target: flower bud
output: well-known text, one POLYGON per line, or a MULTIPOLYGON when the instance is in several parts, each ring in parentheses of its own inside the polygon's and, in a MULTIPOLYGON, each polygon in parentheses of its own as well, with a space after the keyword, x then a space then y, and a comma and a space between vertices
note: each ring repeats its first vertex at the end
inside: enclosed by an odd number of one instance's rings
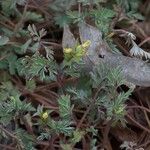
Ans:
POLYGON ((92 41, 88 40, 86 41, 82 44, 82 48, 86 49, 87 48, 90 46, 91 42, 92 41))
POLYGON ((41 117, 42 119, 46 120, 48 117, 48 113, 46 112, 44 112, 41 117))
POLYGON ((68 54, 72 52, 72 48, 64 48, 64 53, 68 54))

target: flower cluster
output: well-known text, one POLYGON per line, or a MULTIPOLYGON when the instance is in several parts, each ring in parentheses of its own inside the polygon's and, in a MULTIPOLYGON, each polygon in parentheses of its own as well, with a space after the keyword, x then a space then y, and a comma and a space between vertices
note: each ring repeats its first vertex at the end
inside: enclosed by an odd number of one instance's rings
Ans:
POLYGON ((76 62, 80 61, 83 56, 85 56, 86 53, 89 46, 90 46, 91 42, 91 41, 88 40, 86 41, 82 44, 80 45, 76 45, 75 47, 71 48, 64 48, 64 56, 66 61, 68 62, 72 62, 72 61, 76 62))

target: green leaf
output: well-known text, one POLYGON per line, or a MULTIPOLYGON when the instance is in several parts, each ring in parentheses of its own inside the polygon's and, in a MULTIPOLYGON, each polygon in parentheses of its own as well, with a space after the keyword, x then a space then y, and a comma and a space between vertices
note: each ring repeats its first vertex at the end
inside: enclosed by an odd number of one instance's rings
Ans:
POLYGON ((109 24, 111 20, 115 15, 115 12, 113 10, 102 7, 98 10, 94 10, 91 12, 91 16, 93 16, 97 27, 105 34, 107 34, 109 30, 109 24))
POLYGON ((95 5, 93 4, 99 4, 101 2, 107 2, 104 0, 91 0, 93 1, 89 0, 79 0, 77 1, 84 4, 82 5, 93 5, 91 4, 95 5))
POLYGON ((1 102, 0 107, 0 123, 4 125, 5 126, 7 126, 10 122, 12 119, 14 115, 14 113, 7 113, 8 108, 6 106, 8 105, 4 105, 6 104, 1 102))
POLYGON ((117 87, 123 84, 124 82, 125 84, 125 80, 123 79, 123 75, 121 70, 119 67, 111 70, 110 71, 110 72, 107 77, 108 86, 117 87))
POLYGON ((71 144, 60 144, 60 145, 62 149, 63 150, 72 150, 72 148, 71 144))
POLYGON ((7 81, 8 82, 2 82, 0 88, 0 101, 6 101, 11 98, 9 97, 12 96, 20 95, 20 92, 13 86, 11 82, 7 81))
POLYGON ((75 130, 73 133, 73 138, 72 136, 71 142, 72 144, 76 144, 76 143, 80 142, 80 141, 85 134, 85 131, 83 131, 75 130))
POLYGON ((62 13, 66 11, 67 10, 69 10, 72 5, 76 4, 76 0, 60 0, 62 1, 58 0, 53 1, 55 2, 49 4, 49 7, 56 12, 61 12, 62 13))
POLYGON ((36 87, 36 83, 34 79, 30 79, 32 80, 26 80, 26 85, 27 89, 31 90, 32 92, 36 87))
POLYGON ((26 21, 30 20, 34 21, 39 22, 43 21, 43 19, 42 15, 35 12, 27 11, 25 15, 25 20, 28 20, 26 21))
POLYGON ((127 13, 127 16, 132 19, 144 20, 145 19, 143 15, 142 17, 142 14, 139 13, 134 11, 131 11, 127 13))
POLYGON ((40 136, 37 137, 37 140, 42 141, 46 139, 48 140, 50 137, 51 136, 47 133, 40 133, 40 136))
POLYGON ((6 45, 8 43, 9 39, 8 37, 4 36, 0 36, 0 46, 6 45))
POLYGON ((71 21, 69 17, 67 16, 69 15, 63 14, 60 14, 56 15, 54 19, 56 24, 60 26, 60 27, 64 27, 65 25, 70 24, 71 21))
POLYGON ((13 97, 12 95, 10 98, 10 103, 9 101, 10 107, 11 108, 13 109, 10 111, 15 111, 15 112, 19 111, 21 113, 28 111, 35 111, 35 108, 30 104, 32 103, 26 103, 25 101, 21 101, 19 97, 20 97, 20 95, 17 95, 13 97))
POLYGON ((54 61, 52 60, 48 60, 44 57, 38 53, 35 54, 31 57, 27 56, 22 58, 18 60, 17 67, 18 72, 21 76, 22 75, 26 76, 26 79, 32 79, 34 77, 38 77, 42 80, 48 79, 49 80, 55 80, 56 69, 56 65, 54 61), (47 73, 49 74, 46 74, 47 73))
POLYGON ((75 128, 70 126, 71 124, 71 122, 69 121, 63 121, 65 120, 61 121, 56 121, 52 120, 51 123, 50 121, 48 125, 52 128, 54 132, 58 134, 61 133, 62 133, 68 136, 71 135, 74 129, 75 128))
POLYGON ((71 107, 70 96, 68 95, 64 96, 64 95, 60 97, 58 101, 59 107, 60 117, 63 119, 67 119, 67 121, 70 117, 71 113, 71 107))
POLYGON ((26 43, 21 46, 21 50, 20 51, 22 54, 26 52, 28 48, 32 41, 31 39, 30 39, 26 41, 26 43))
POLYGON ((30 48, 33 53, 34 53, 38 51, 40 47, 40 43, 39 42, 35 42, 31 48, 30 48))
POLYGON ((110 39, 106 39, 106 41, 111 49, 113 53, 117 54, 121 54, 121 53, 117 47, 113 42, 113 40, 109 38, 110 39))
POLYGON ((24 5, 27 0, 16 0, 16 3, 20 5, 24 5))
POLYGON ((7 59, 8 63, 9 69, 10 74, 13 75, 16 73, 16 68, 17 56, 13 54, 12 54, 10 55, 9 55, 7 59))
POLYGON ((18 139, 19 145, 17 146, 20 146, 20 149, 29 150, 34 150, 36 149, 32 146, 34 146, 33 143, 33 136, 28 134, 25 130, 19 129, 18 128, 15 132, 15 134, 19 140, 18 139))
POLYGON ((5 0, 1 2, 2 8, 2 10, 6 16, 10 16, 9 15, 14 13, 14 9, 16 8, 16 0, 15 1, 9 0, 5 0))
POLYGON ((98 150, 98 149, 96 145, 97 139, 92 139, 90 146, 91 150, 98 150))

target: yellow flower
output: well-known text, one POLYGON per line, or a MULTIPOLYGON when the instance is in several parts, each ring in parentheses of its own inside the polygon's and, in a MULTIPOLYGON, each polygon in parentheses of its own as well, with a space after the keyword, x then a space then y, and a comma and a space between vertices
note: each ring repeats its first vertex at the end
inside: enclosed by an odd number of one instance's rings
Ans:
POLYGON ((122 114, 124 111, 125 107, 123 106, 118 107, 120 108, 115 109, 115 113, 118 114, 122 114))
POLYGON ((82 44, 82 48, 86 49, 87 48, 90 46, 91 42, 92 41, 88 40, 86 41, 82 44))
POLYGON ((68 54, 72 52, 73 49, 71 48, 64 48, 64 53, 68 54))
POLYGON ((42 117, 42 119, 46 120, 48 117, 48 113, 46 112, 44 112, 41 117, 42 117))
POLYGON ((84 56, 86 53, 87 52, 85 46, 87 45, 84 45, 84 48, 82 45, 78 45, 76 48, 75 58, 76 57, 80 57, 80 58, 84 56))

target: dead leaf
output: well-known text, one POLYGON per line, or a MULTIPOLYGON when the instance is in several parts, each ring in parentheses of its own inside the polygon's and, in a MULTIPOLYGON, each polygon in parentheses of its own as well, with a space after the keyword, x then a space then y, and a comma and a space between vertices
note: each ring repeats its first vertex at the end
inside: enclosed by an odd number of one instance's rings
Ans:
POLYGON ((77 42, 76 41, 73 34, 71 32, 68 25, 64 26, 63 36, 62 43, 63 48, 70 48, 74 47, 77 42))
POLYGON ((133 46, 130 50, 130 53, 132 56, 141 57, 139 58, 144 57, 147 59, 150 59, 150 53, 146 52, 142 49, 133 41, 132 40, 133 46))

